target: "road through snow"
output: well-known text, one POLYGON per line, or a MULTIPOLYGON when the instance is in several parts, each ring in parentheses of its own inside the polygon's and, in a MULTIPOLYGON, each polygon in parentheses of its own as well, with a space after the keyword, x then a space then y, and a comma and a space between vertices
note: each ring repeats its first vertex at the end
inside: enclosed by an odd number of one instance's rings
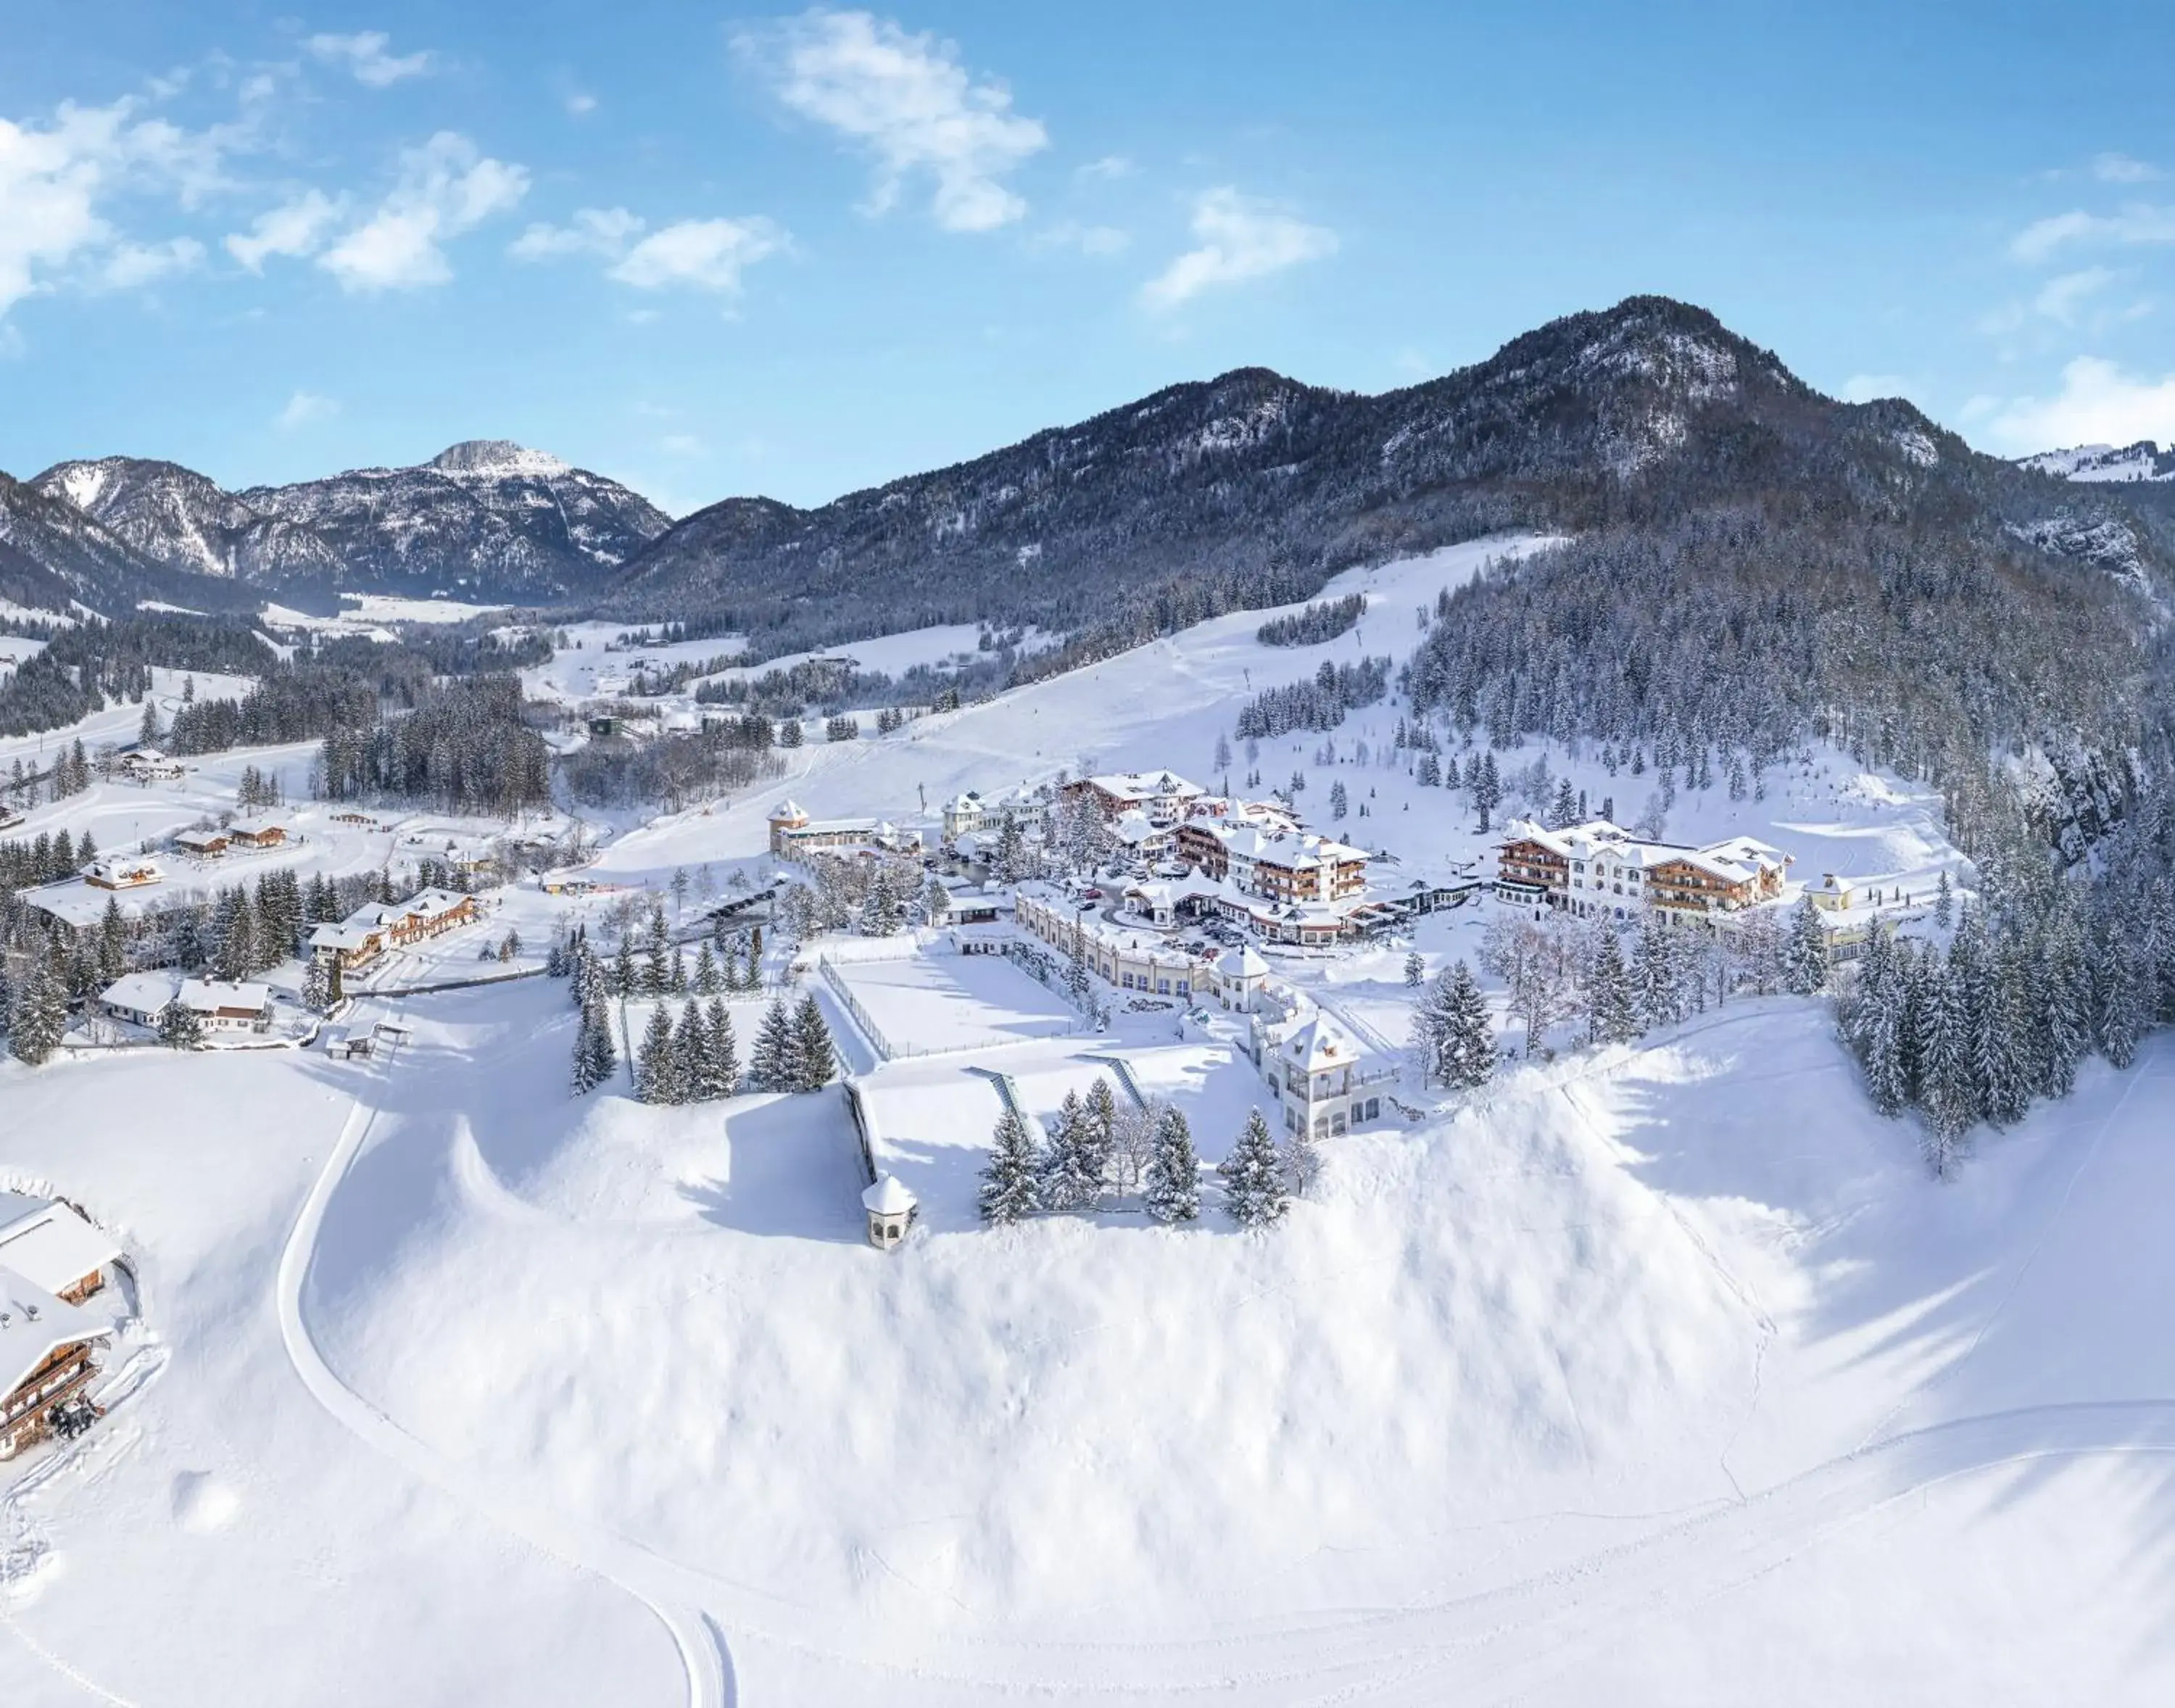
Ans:
MULTIPOLYGON (((586 1526, 556 1519, 515 1491, 494 1488, 473 1469, 448 1461, 350 1389, 332 1370, 311 1334, 302 1309, 302 1294, 328 1205, 372 1129, 378 1105, 367 1100, 366 1084, 325 1166, 312 1185, 280 1255, 275 1299, 282 1341, 294 1370, 321 1407, 358 1439, 423 1482, 475 1510, 540 1552, 615 1585, 646 1605, 671 1636, 686 1675, 686 1708, 735 1708, 736 1696, 730 1655, 715 1620, 670 1597, 658 1583, 673 1569, 633 1544, 586 1526)), ((390 1075, 398 1050, 365 1072, 372 1082, 390 1075)))

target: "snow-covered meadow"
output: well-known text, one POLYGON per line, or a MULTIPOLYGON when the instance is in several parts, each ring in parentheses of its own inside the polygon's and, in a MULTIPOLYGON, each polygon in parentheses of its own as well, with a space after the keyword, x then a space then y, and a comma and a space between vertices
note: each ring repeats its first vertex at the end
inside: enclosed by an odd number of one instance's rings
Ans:
MULTIPOLYGON (((1039 1117, 1124 1055, 1144 1088, 1184 1108, 1211 1163, 1261 1092, 1250 1066, 1163 1014, 1119 1014, 1110 1035, 1001 1038, 1068 1011, 1003 962, 877 957, 838 969, 888 1033, 977 1049, 878 1062, 818 981, 885 1152, 924 1193, 924 1225, 893 1255, 865 1244, 856 1129, 841 1091, 665 1108, 564 1092, 576 1017, 556 980, 382 1001, 413 1038, 367 1065, 300 1052, 0 1065, 0 1185, 65 1192, 117 1234, 140 1266, 143 1316, 111 1358, 137 1384, 79 1446, 0 1469, 0 1702, 657 1703, 1114 1701, 1212 1692, 1248 1702, 2159 1701, 2175 1688, 2161 1565, 2175 1517, 2175 1348, 2161 1328, 2175 1260, 2157 1225, 2175 1181, 2164 1136, 2175 1046, 2156 1036, 2127 1074, 2091 1062, 2075 1096, 1982 1142, 1955 1181, 1928 1180, 1909 1123, 1875 1116, 1819 1004, 1747 999, 1628 1045, 1525 1062, 1447 1113, 1332 1141, 1321 1183, 1278 1229, 1163 1228, 1120 1212, 979 1229, 970 1203, 1003 1072, 1039 1117)), ((1169 766, 1204 780, 1239 699, 1337 659, 1410 651, 1418 610, 1509 541, 1340 577, 1375 600, 1357 632, 1313 648, 1262 648, 1250 612, 883 738, 795 750, 786 778, 742 798, 628 827, 588 876, 662 891, 676 868, 766 874, 764 813, 788 792, 815 814, 907 816, 953 794, 1095 768, 1169 766)), ((1753 833, 1794 854, 1793 883, 1828 872, 1921 894, 1952 864, 1937 800, 1817 750, 1744 799, 1687 791, 1668 811, 1674 839, 1753 833)), ((1397 712, 1262 746, 1266 783, 1304 770, 1310 816, 1341 780, 1354 808, 1337 830, 1426 876, 1454 876, 1485 853, 1467 801, 1379 762, 1397 712)), ((1400 1039, 1410 1006, 1402 944, 1277 966, 1359 1028, 1400 1039)), ((1549 776, 1635 817, 1646 790, 1591 751, 1549 752, 1549 776)), ((498 918, 538 941, 563 912, 598 920, 613 903, 513 891, 498 918)), ((1425 918, 1413 941, 1431 965, 1475 952, 1483 905, 1425 918)), ((732 1002, 744 1050, 762 1009, 732 1002)))

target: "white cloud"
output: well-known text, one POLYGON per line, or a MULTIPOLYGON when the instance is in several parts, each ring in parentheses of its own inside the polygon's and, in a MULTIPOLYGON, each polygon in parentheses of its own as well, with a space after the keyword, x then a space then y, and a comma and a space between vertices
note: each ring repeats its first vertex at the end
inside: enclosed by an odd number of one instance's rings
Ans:
POLYGON ((341 408, 337 400, 300 388, 293 393, 286 404, 274 417, 274 426, 281 432, 290 432, 337 415, 341 408))
POLYGON ((656 290, 679 286, 728 293, 737 292, 744 268, 790 248, 789 236, 766 217, 684 220, 648 232, 645 220, 624 208, 579 209, 567 225, 533 223, 508 249, 516 258, 530 261, 572 255, 598 255, 613 262, 606 276, 640 290, 656 290))
POLYGON ((956 47, 928 34, 914 35, 865 12, 831 12, 817 8, 767 31, 742 34, 735 45, 772 78, 778 97, 789 108, 851 138, 874 155, 879 169, 869 211, 881 214, 897 203, 907 178, 923 174, 934 180, 931 209, 938 225, 947 230, 982 232, 1023 216, 1028 203, 1000 180, 1049 144, 1043 123, 1012 111, 1011 94, 1000 82, 974 80, 958 62, 956 47))
POLYGON ((106 288, 116 290, 137 289, 176 274, 190 271, 201 265, 206 254, 203 243, 185 236, 152 244, 121 242, 106 255, 100 268, 97 281, 106 288))
POLYGON ((577 117, 586 117, 597 110, 599 102, 594 95, 583 92, 574 92, 565 97, 564 108, 569 115, 577 117))
POLYGON ((1075 177, 1082 182, 1107 182, 1133 176, 1138 169, 1130 158, 1118 154, 1101 157, 1077 169, 1075 177))
POLYGON ((1861 373, 1851 376, 1844 381, 1839 394, 1843 400, 1853 404, 1861 404, 1879 399, 1902 396, 1907 390, 1907 382, 1902 377, 1896 375, 1861 373))
POLYGON ((1326 228, 1308 224, 1267 203, 1245 195, 1228 186, 1207 190, 1196 201, 1190 226, 1200 246, 1179 256, 1164 272, 1142 286, 1142 299, 1153 308, 1165 309, 1180 305, 1206 289, 1264 276, 1335 253, 1339 243, 1335 234, 1326 228))
POLYGON ((578 210, 569 225, 557 227, 544 222, 532 223, 510 247, 508 252, 518 259, 530 261, 572 254, 594 253, 615 258, 623 255, 646 222, 623 207, 607 209, 587 209, 578 210))
POLYGON ((1102 257, 1120 253, 1130 246, 1130 234, 1121 229, 1104 225, 1089 225, 1066 219, 1035 232, 1031 241, 1038 248, 1071 250, 1088 256, 1102 257))
POLYGON ((2111 268, 2094 267, 2056 276, 2046 283, 2034 297, 2032 306, 2035 312, 2064 327, 2073 323, 2081 306, 2119 276, 2111 268))
POLYGON ((256 216, 247 233, 230 234, 224 240, 224 247, 235 260, 252 273, 261 273, 266 258, 274 256, 300 258, 314 253, 343 211, 340 204, 312 187, 296 198, 256 216))
POLYGON ((2156 181, 2164 176, 2161 170, 2151 164, 2118 152, 2108 151, 2096 155, 2092 163, 2093 175, 2100 180, 2107 182, 2134 183, 2156 181))
POLYGON ((43 126, 0 118, 0 317, 17 302, 68 277, 97 285, 120 285, 172 273, 184 258, 174 244, 126 246, 103 211, 115 197, 131 192, 168 192, 186 207, 224 184, 223 156, 243 139, 246 127, 227 126, 189 133, 162 119, 138 117, 141 103, 130 97, 99 108, 63 103, 43 126))
POLYGON ((457 133, 440 132, 420 147, 403 150, 401 176, 395 188, 369 219, 344 234, 318 258, 318 264, 334 274, 346 290, 361 292, 417 288, 444 283, 453 276, 442 243, 517 205, 528 189, 529 175, 523 167, 480 155, 472 142, 457 133))
POLYGON ((2127 444, 2146 438, 2175 443, 2175 373, 2156 379, 2130 377, 2108 360, 2079 356, 2063 369, 2061 391, 2054 397, 2012 399, 1991 419, 1991 431, 1998 442, 2019 453, 2091 443, 2127 444))
POLYGON ((2113 214, 2095 214, 2079 209, 2042 219, 2027 226, 2011 241, 2011 253, 2020 260, 2034 263, 2045 261, 2059 251, 2077 243, 2134 245, 2175 243, 2175 207, 2135 203, 2113 214))
POLYGON ((784 230, 766 219, 756 217, 745 220, 717 219, 683 221, 661 228, 638 241, 609 272, 610 277, 638 289, 653 290, 679 286, 724 292, 738 291, 741 270, 787 248, 789 241, 784 230))
POLYGON ((426 74, 431 70, 435 59, 427 50, 404 56, 393 56, 389 51, 389 37, 382 31, 366 31, 347 35, 324 33, 311 35, 304 45, 320 61, 344 66, 361 84, 381 89, 408 78, 426 74))

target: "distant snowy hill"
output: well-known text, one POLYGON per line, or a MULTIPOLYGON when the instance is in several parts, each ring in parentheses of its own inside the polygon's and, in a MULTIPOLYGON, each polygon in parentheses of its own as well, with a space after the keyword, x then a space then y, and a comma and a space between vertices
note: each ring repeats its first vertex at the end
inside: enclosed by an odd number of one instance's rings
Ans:
POLYGON ((455 590, 484 597, 543 602, 581 595, 670 525, 670 518, 637 492, 548 454, 500 440, 458 443, 417 468, 358 469, 315 481, 230 493, 203 475, 170 462, 119 457, 59 464, 35 478, 30 489, 76 512, 144 563, 165 570, 277 588, 356 587, 412 591, 455 590))
POLYGON ((2121 447, 2096 444, 2048 452, 2020 459, 2025 468, 2074 481, 2117 483, 2175 481, 2175 447, 2164 451, 2153 441, 2145 440, 2121 447))

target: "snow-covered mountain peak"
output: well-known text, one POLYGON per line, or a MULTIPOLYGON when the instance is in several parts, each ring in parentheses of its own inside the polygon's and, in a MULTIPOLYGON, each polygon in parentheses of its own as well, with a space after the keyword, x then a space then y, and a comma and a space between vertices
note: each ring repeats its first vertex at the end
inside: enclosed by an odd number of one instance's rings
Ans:
POLYGON ((504 440, 472 440, 455 443, 431 459, 426 466, 453 476, 481 479, 528 478, 551 478, 572 473, 571 465, 556 456, 504 440))
POLYGON ((109 485, 117 459, 107 458, 68 463, 54 471, 60 496, 79 508, 90 512, 109 485))
POLYGON ((2020 459, 2022 466, 2073 481, 2109 483, 2175 480, 2175 447, 2164 451, 2154 441, 2144 440, 2121 447, 2102 443, 2051 451, 2020 459))

